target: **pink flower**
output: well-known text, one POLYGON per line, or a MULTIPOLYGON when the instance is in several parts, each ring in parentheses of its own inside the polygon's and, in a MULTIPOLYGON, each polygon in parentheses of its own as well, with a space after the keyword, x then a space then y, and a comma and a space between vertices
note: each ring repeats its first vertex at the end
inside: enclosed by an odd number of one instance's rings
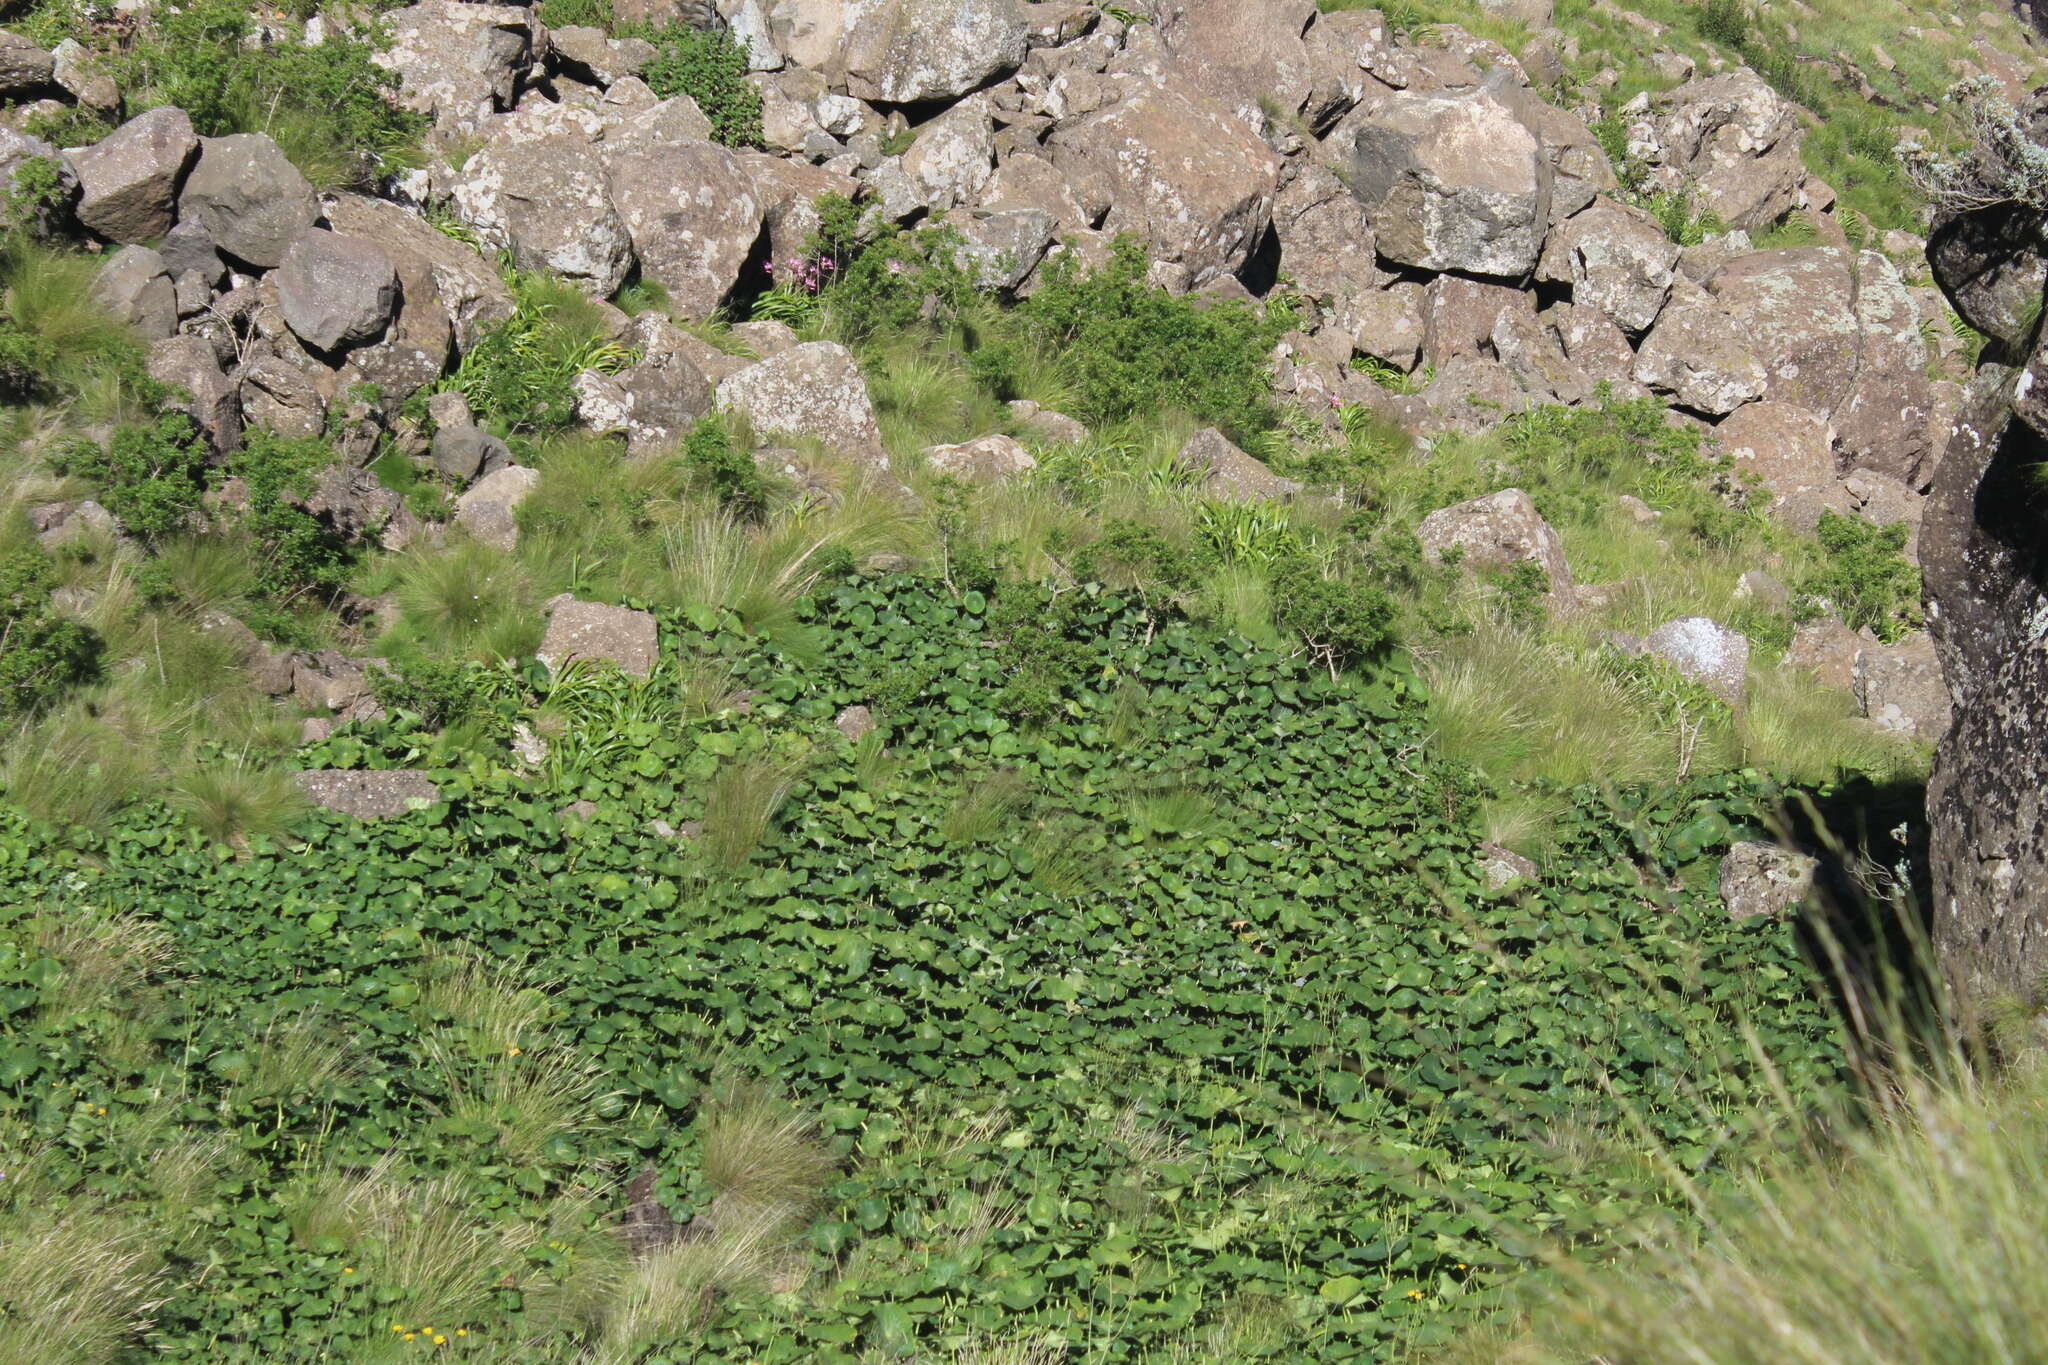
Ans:
POLYGON ((774 264, 772 260, 763 262, 763 268, 765 272, 771 275, 774 273, 774 264))
POLYGON ((829 257, 824 257, 821 262, 823 269, 829 272, 835 270, 836 266, 834 260, 829 257))
POLYGON ((904 274, 905 264, 900 260, 891 259, 886 266, 889 274, 896 275, 904 274))

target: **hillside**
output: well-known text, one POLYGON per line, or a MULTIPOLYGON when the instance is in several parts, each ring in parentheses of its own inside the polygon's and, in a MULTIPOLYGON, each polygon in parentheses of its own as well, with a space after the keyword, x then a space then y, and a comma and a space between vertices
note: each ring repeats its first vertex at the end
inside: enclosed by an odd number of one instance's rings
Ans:
POLYGON ((1925 888, 1927 765, 1956 711, 1954 607, 1928 621, 1919 572, 1958 553, 1949 430, 2039 318, 2039 275, 1988 305, 1928 267, 1930 166, 1969 147, 1987 99, 2022 101, 2042 65, 2032 30, 2009 16, 1786 6, 1094 4, 1086 0, 569 0, 248 6, 47 0, 2 8, 0 446, 0 1360, 396 1361, 434 1350, 529 1362, 1402 1360, 1513 1329, 1534 1268, 1714 1226, 1698 1190, 1734 1191, 1797 1134, 1851 1128, 1870 1054, 1835 1012, 1886 975, 1871 925, 1925 888))

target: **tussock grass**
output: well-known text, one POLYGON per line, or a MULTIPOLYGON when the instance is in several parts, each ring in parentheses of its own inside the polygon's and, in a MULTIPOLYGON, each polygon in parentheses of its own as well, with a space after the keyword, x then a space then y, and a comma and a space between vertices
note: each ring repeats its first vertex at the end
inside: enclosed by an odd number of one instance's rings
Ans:
POLYGON ((204 834, 221 843, 245 846, 254 838, 281 838, 289 825, 311 808, 290 773, 246 749, 227 757, 173 772, 170 783, 170 803, 204 834))
POLYGON ((721 765, 705 792, 703 827, 699 843, 712 869, 734 874, 747 865, 808 767, 808 755, 783 755, 737 759, 721 765))
POLYGON ((57 1020, 130 1002, 176 961, 176 951, 171 934, 161 925, 134 912, 95 906, 48 907, 36 925, 33 938, 37 951, 61 964, 60 977, 40 991, 40 1005, 46 1019, 57 1020))
POLYGON ((402 631, 434 653, 488 662, 530 654, 538 645, 545 624, 539 612, 539 596, 534 582, 518 561, 501 551, 474 542, 456 541, 441 549, 424 548, 409 553, 394 566, 396 594, 403 614, 402 631))
POLYGON ((788 1225, 804 1220, 819 1207, 838 1163, 824 1144, 818 1120, 763 1085, 727 1077, 714 1085, 697 1118, 703 1177, 717 1198, 716 1222, 741 1213, 747 1222, 778 1219, 788 1225))
POLYGON ((0 1300, 9 1310, 0 1316, 0 1360, 68 1365, 107 1365, 147 1327, 157 1299, 158 1258, 140 1226, 131 1220, 92 1205, 73 1204, 59 1209, 39 1209, 23 1203, 7 1211, 8 1234, 0 1239, 0 1300))

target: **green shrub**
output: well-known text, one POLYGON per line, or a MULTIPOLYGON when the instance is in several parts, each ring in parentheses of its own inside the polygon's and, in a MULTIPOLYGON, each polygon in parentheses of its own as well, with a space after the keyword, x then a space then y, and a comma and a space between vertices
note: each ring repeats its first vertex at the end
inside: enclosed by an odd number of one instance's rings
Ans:
POLYGON ((642 72, 643 79, 662 99, 687 94, 711 123, 714 139, 730 147, 757 147, 763 145, 762 104, 759 91, 746 79, 749 67, 746 47, 727 30, 701 30, 679 25, 639 33, 657 46, 657 55, 642 72))
POLYGON ((1273 577, 1272 587, 1275 625, 1300 639, 1334 676, 1342 669, 1372 657, 1390 640, 1395 613, 1391 600, 1378 587, 1326 577, 1318 566, 1305 558, 1286 563, 1273 577))
POLYGON ((0 317, 0 392, 18 398, 71 398, 98 381, 111 379, 116 389, 145 394, 149 386, 144 376, 145 349, 131 328, 111 317, 92 295, 90 286, 103 260, 36 242, 23 232, 0 236, 0 286, 4 286, 4 317, 0 317))
POLYGON ((693 481, 733 515, 746 520, 759 520, 767 510, 768 488, 760 470, 749 453, 734 446, 723 422, 715 417, 709 417, 695 424, 682 446, 681 458, 693 481))
POLYGON ((318 437, 288 438, 267 430, 251 429, 242 448, 230 458, 226 468, 246 486, 248 505, 243 519, 255 542, 259 556, 258 586, 274 598, 287 599, 308 591, 331 593, 344 584, 352 553, 347 543, 299 504, 313 490, 318 472, 334 462, 333 451, 318 437))
POLYGON ((1741 52, 1750 37, 1751 23, 1748 7, 1744 0, 1705 0, 1692 10, 1695 25, 1702 37, 1722 45, 1732 52, 1741 52))
POLYGON ((615 14, 611 0, 542 0, 537 10, 541 21, 550 29, 579 26, 596 27, 609 31, 615 23, 615 14))
POLYGON ((1917 625, 1921 582, 1919 572, 1902 553, 1911 530, 1904 521, 1881 527, 1860 517, 1842 516, 1824 509, 1816 533, 1825 555, 1800 587, 1807 596, 1832 602, 1842 619, 1853 628, 1869 628, 1885 641, 1895 640, 1917 625))
POLYGON ((53 564, 40 550, 22 550, 0 557, 0 717, 11 717, 35 710, 70 687, 93 677, 98 669, 100 641, 83 625, 52 614, 53 564))
POLYGON ((208 452, 206 442, 191 419, 183 413, 169 412, 148 424, 130 424, 117 428, 103 445, 92 437, 78 436, 60 446, 49 461, 57 472, 81 478, 94 486, 98 500, 118 519, 129 534, 153 543, 192 526, 200 510, 208 452))
POLYGON ((437 388, 462 392, 481 421, 513 431, 543 434, 567 430, 574 422, 574 378, 585 369, 612 374, 632 363, 632 352, 610 339, 608 323, 596 304, 570 284, 541 275, 514 272, 508 277, 515 299, 514 315, 486 330, 437 388))
POLYGON ((391 712, 405 711, 417 716, 422 725, 431 729, 463 721, 485 707, 492 693, 480 683, 476 666, 463 662, 447 662, 415 657, 394 670, 374 669, 370 676, 371 690, 378 703, 391 712))

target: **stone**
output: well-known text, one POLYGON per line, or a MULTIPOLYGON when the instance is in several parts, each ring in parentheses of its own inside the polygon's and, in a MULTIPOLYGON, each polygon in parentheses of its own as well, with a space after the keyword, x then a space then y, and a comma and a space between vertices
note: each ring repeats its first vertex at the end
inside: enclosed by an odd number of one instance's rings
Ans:
POLYGON ((1939 402, 1929 371, 1930 352, 1921 329, 1919 309, 1898 267, 1882 252, 1866 251, 1859 253, 1854 311, 1859 330, 1856 373, 1845 400, 1833 412, 1838 456, 1845 467, 1869 470, 1917 487, 1936 448, 1928 423, 1939 402))
POLYGON ((835 717, 834 726, 848 742, 856 744, 878 728, 878 724, 870 708, 865 705, 857 704, 846 707, 835 717))
POLYGON ((268 350, 253 356, 233 374, 246 424, 289 437, 319 436, 325 428, 326 400, 314 378, 300 366, 268 350))
POLYGON ((1526 276, 1536 265, 1550 220, 1553 171, 1536 136, 1488 90, 1456 92, 1395 91, 1380 102, 1357 128, 1349 178, 1376 230, 1379 255, 1412 267, 1506 277, 1526 276))
POLYGON ((40 139, 0 124, 0 229, 26 227, 44 236, 58 229, 61 219, 69 216, 69 206, 78 189, 77 175, 55 147, 40 139), (38 199, 31 206, 14 202, 24 188, 19 181, 20 173, 32 163, 56 167, 55 203, 45 203, 38 199))
POLYGON ((794 330, 784 323, 772 320, 759 320, 734 324, 732 333, 759 357, 764 359, 779 354, 800 344, 800 339, 794 330))
POLYGON ((299 788, 313 805, 360 819, 381 819, 403 815, 440 801, 439 788, 423 773, 396 770, 329 769, 301 771, 294 776, 299 788))
POLYGON ((107 312, 131 326, 145 339, 155 340, 169 337, 177 330, 178 312, 174 287, 160 255, 147 247, 130 245, 115 253, 95 274, 91 288, 92 296, 107 312))
MULTIPOLYGON (((779 44, 796 64, 823 69, 832 61, 841 62, 848 94, 860 99, 896 104, 954 100, 1021 65, 1027 52, 1027 24, 1020 0, 879 0, 862 6, 847 5, 839 21, 846 25, 843 50, 827 53, 825 61, 807 60, 798 46, 779 44)), ((803 8, 824 8, 815 0, 806 0, 803 8)))
POLYGON ((535 655, 551 670, 558 671, 576 659, 610 662, 626 673, 643 678, 650 676, 658 659, 658 626, 652 613, 564 597, 553 602, 544 638, 535 655))
POLYGON ((1478 872, 1483 885, 1490 891, 1501 891, 1520 882, 1534 882, 1539 879, 1540 870, 1535 862, 1496 843, 1481 844, 1479 851, 1478 872))
POLYGON ((1282 119, 1302 109, 1313 88, 1317 68, 1303 36, 1318 16, 1314 0, 1168 0, 1157 10, 1157 23, 1177 69, 1252 126, 1257 126, 1267 108, 1276 109, 1282 119))
POLYGON ((1141 88, 1125 100, 1057 127, 1047 144, 1055 166, 1073 183, 1087 177, 1098 186, 1107 211, 1101 225, 1108 234, 1131 232, 1147 241, 1153 259, 1181 266, 1189 290, 1242 269, 1268 229, 1278 179, 1279 161, 1261 137, 1223 109, 1167 85, 1141 88))
POLYGON ((1945 297, 1969 326, 2001 342, 2009 351, 2023 351, 2038 317, 2044 289, 2048 289, 2048 257, 2037 248, 2037 222, 2030 212, 2009 204, 1967 213, 1939 213, 1929 235, 1926 258, 1945 297))
POLYGON ((177 222, 155 245, 174 280, 189 274, 196 274, 212 289, 220 288, 229 273, 207 230, 195 218, 177 222))
POLYGON ((1932 639, 1925 632, 1916 632, 1893 644, 1866 644, 1856 652, 1853 670, 1853 688, 1860 712, 1878 728, 1929 743, 1937 742, 1949 728, 1953 707, 1932 639))
POLYGON ((483 478, 457 498, 454 521, 476 541, 508 553, 516 548, 519 536, 515 513, 517 508, 540 482, 541 476, 537 470, 507 463, 483 478))
POLYGON ((1012 417, 1022 428, 1026 434, 1051 444, 1074 444, 1088 439, 1090 433, 1085 424, 1063 413, 1042 407, 1033 400, 1013 400, 1006 406, 1012 417))
POLYGON ((1006 209, 969 209, 954 212, 946 221, 960 237, 954 256, 982 288, 1013 292, 1032 273, 1052 243, 1053 219, 1042 210, 1030 208, 1006 209))
POLYGON ((1700 205, 1734 229, 1757 231, 1776 222, 1797 205, 1800 188, 1807 178, 1801 150, 1805 134, 1802 112, 1746 67, 1738 67, 1724 74, 1690 82, 1648 101, 1648 108, 1626 126, 1631 153, 1643 159, 1659 189, 1695 194, 1700 205))
POLYGON ((1349 313, 1355 349, 1386 362, 1405 372, 1415 369, 1427 334, 1426 311, 1426 286, 1401 280, 1373 293, 1352 298, 1349 313))
POLYGON ((629 340, 642 359, 614 376, 585 373, 576 379, 579 419, 592 430, 623 433, 627 438, 629 454, 641 455, 673 447, 713 406, 712 382, 694 358, 697 342, 663 317, 649 313, 635 320, 629 340))
POLYGON ((1568 594, 1574 584, 1560 536, 1538 512, 1525 490, 1510 488, 1431 512, 1416 530, 1426 561, 1442 564, 1446 552, 1455 548, 1460 554, 1459 564, 1471 568, 1506 569, 1523 562, 1533 562, 1543 570, 1551 595, 1568 594))
POLYGON ((335 649, 295 653, 291 657, 292 695, 304 707, 334 713, 347 713, 372 699, 371 673, 385 667, 386 660, 352 658, 335 649))
POLYGON ((1519 310, 1534 316, 1534 301, 1527 292, 1497 281, 1481 280, 1459 275, 1446 274, 1435 277, 1422 289, 1425 321, 1421 351, 1422 364, 1440 369, 1456 358, 1487 355, 1499 320, 1504 311, 1519 310))
POLYGON ((930 212, 941 212, 977 200, 993 174, 995 155, 994 129, 987 100, 977 97, 961 101, 920 127, 910 147, 901 156, 900 167, 914 201, 930 212))
POLYGON ((802 253, 808 240, 821 226, 816 207, 818 200, 828 193, 851 199, 860 193, 861 184, 850 175, 801 162, 755 152, 743 152, 740 158, 752 179, 764 208, 763 221, 768 233, 771 258, 781 261, 802 253))
POLYGON ((1489 340, 1501 365, 1516 379, 1535 402, 1574 405, 1589 401, 1596 395, 1595 381, 1567 357, 1555 334, 1526 306, 1501 309, 1489 340))
MULTIPOLYGON (((488 144, 467 161, 452 190, 458 216, 473 229, 486 251, 510 250, 519 269, 552 271, 595 297, 610 297, 625 281, 636 261, 631 230, 613 204, 604 166, 590 142, 578 136, 551 134, 529 139, 488 144)), ((655 211, 643 200, 640 207, 650 214, 655 211)), ((642 219, 652 232, 653 218, 642 219)))
POLYGON ((52 53, 38 47, 27 39, 0 29, 0 93, 13 102, 26 95, 33 95, 51 86, 55 80, 56 61, 52 53))
POLYGON ((1757 604, 1767 609, 1782 612, 1791 608, 1793 597, 1790 589, 1774 576, 1763 570, 1753 570, 1743 573, 1738 579, 1732 596, 1738 601, 1757 604))
POLYGON ((927 447, 922 453, 929 469, 974 483, 990 483, 1001 482, 1029 472, 1036 467, 1036 460, 1022 445, 1007 435, 993 434, 963 443, 927 447))
POLYGON ((309 183, 268 136, 261 134, 238 134, 201 140, 199 156, 187 174, 178 200, 180 218, 196 218, 221 252, 252 267, 269 270, 280 265, 289 246, 316 222, 320 212, 309 183))
POLYGON ((56 548, 83 540, 114 537, 119 531, 118 523, 111 513, 95 501, 87 499, 74 502, 44 504, 31 508, 29 515, 31 529, 35 532, 38 543, 47 548, 56 548))
POLYGON ((1808 671, 1820 685, 1846 692, 1854 688, 1856 656, 1866 643, 1875 643, 1874 637, 1856 631, 1835 617, 1825 617, 1799 625, 1785 657, 1786 665, 1808 671))
MULTIPOLYGON (((642 38, 612 39, 600 28, 585 26, 568 26, 548 29, 548 44, 551 56, 559 63, 572 68, 598 85, 608 87, 628 77, 637 77, 659 54, 659 48, 642 38)), ((709 136, 708 120, 698 136, 709 136)))
POLYGON ((335 233, 377 242, 392 256, 406 289, 405 312, 410 313, 418 292, 409 282, 409 258, 423 262, 433 284, 433 295, 451 324, 456 349, 466 351, 487 327, 511 317, 515 307, 511 292, 491 262, 475 249, 440 232, 420 218, 392 203, 361 195, 339 194, 327 197, 324 210, 330 226, 335 233))
POLYGON ((535 18, 525 6, 475 3, 470 0, 425 0, 384 14, 381 21, 389 41, 370 59, 399 75, 398 104, 429 117, 444 131, 469 130, 494 111, 512 108, 521 78, 534 61, 535 18))
POLYGON ((386 550, 400 550, 420 533, 421 523, 399 494, 383 486, 374 475, 361 468, 336 465, 321 470, 312 493, 303 500, 305 509, 328 524, 338 534, 349 540, 374 538, 386 550))
POLYGON ((425 404, 427 417, 436 429, 474 425, 474 415, 466 395, 458 389, 448 389, 429 396, 425 404))
POLYGON ((210 343, 194 335, 174 335, 157 340, 151 346, 146 370, 151 378, 175 391, 168 404, 189 414, 206 436, 213 451, 224 453, 239 449, 242 437, 242 416, 237 392, 223 371, 210 343))
POLYGON ((394 317, 399 295, 397 274, 390 256, 375 242, 313 228, 292 244, 273 276, 286 322, 300 339, 317 351, 332 351, 376 339, 394 317))
POLYGON ((1696 285, 1677 289, 1638 349, 1630 377, 1692 410, 1710 415, 1724 415, 1765 394, 1770 378, 1741 329, 1696 285))
POLYGON ((512 462, 509 447, 499 438, 472 424, 441 426, 434 435, 431 448, 431 459, 436 471, 452 481, 463 482, 476 478, 486 467, 500 468, 512 462))
POLYGON ((1644 638, 1644 650, 1668 661, 1682 677, 1702 684, 1732 706, 1740 705, 1746 691, 1750 646, 1746 636, 1707 617, 1691 616, 1668 621, 1644 638))
POLYGON ((1204 489, 1210 496, 1232 501, 1259 501, 1290 498, 1303 491, 1300 483, 1277 476, 1263 463, 1235 446, 1216 427, 1199 430, 1183 445, 1176 458, 1177 466, 1201 476, 1204 489))
POLYGON ((612 205, 623 224, 642 275, 666 287, 672 307, 687 318, 709 318, 731 294, 761 233, 766 206, 745 163, 731 150, 705 139, 679 135, 675 125, 683 110, 672 100, 641 114, 605 136, 604 173, 612 205))
POLYGON ((1616 498, 1616 504, 1629 519, 1638 525, 1651 525, 1662 519, 1662 514, 1651 507, 1643 500, 1633 495, 1623 494, 1616 498))
POLYGON ((851 353, 834 342, 808 342, 741 370, 718 383, 715 396, 716 409, 743 414, 758 432, 815 437, 829 448, 873 469, 887 470, 888 462, 868 388, 851 353))
POLYGON ((1458 355, 1440 367, 1434 377, 1421 392, 1420 399, 1437 424, 1455 430, 1474 433, 1495 429, 1504 417, 1530 409, 1531 397, 1513 373, 1498 361, 1475 355, 1458 355))
POLYGON ((1844 249, 1829 247, 1771 249, 1737 257, 1713 272, 1704 283, 1716 309, 1727 318, 1766 372, 1764 396, 1829 416, 1848 397, 1857 373, 1861 333, 1855 310, 1855 259, 1844 249))
POLYGON ((1742 407, 1715 428, 1713 438, 1721 452, 1733 458, 1738 473, 1753 473, 1772 494, 1771 512, 1789 524, 1809 533, 1818 522, 1821 509, 1837 498, 1832 429, 1824 418, 1805 408, 1784 402, 1762 401, 1742 407))
POLYGON ((1632 377, 1637 357, 1626 336, 1607 315, 1595 307, 1558 302, 1538 315, 1557 338, 1567 359, 1593 384, 1606 383, 1615 399, 1642 398, 1648 391, 1632 377))
POLYGON ((81 193, 77 211, 81 224, 100 237, 116 242, 136 244, 154 241, 170 231, 176 215, 178 186, 199 152, 199 140, 185 111, 166 105, 137 116, 91 146, 77 150, 69 158, 79 178, 81 193))
POLYGON ((1811 891, 1819 863, 1814 857, 1767 843, 1744 841, 1733 844, 1719 866, 1720 897, 1730 920, 1783 916, 1795 910, 1811 891))
POLYGON ((1304 166, 1280 191, 1273 205, 1273 225, 1285 271, 1302 293, 1327 301, 1334 324, 1355 341, 1378 321, 1370 302, 1387 281, 1375 262, 1375 234, 1363 204, 1332 171, 1312 163, 1304 166))
POLYGON ((1596 307, 1627 334, 1640 335, 1651 327, 1671 291, 1679 249, 1645 211, 1602 197, 1552 230, 1537 268, 1537 279, 1571 286, 1573 307, 1596 307))

